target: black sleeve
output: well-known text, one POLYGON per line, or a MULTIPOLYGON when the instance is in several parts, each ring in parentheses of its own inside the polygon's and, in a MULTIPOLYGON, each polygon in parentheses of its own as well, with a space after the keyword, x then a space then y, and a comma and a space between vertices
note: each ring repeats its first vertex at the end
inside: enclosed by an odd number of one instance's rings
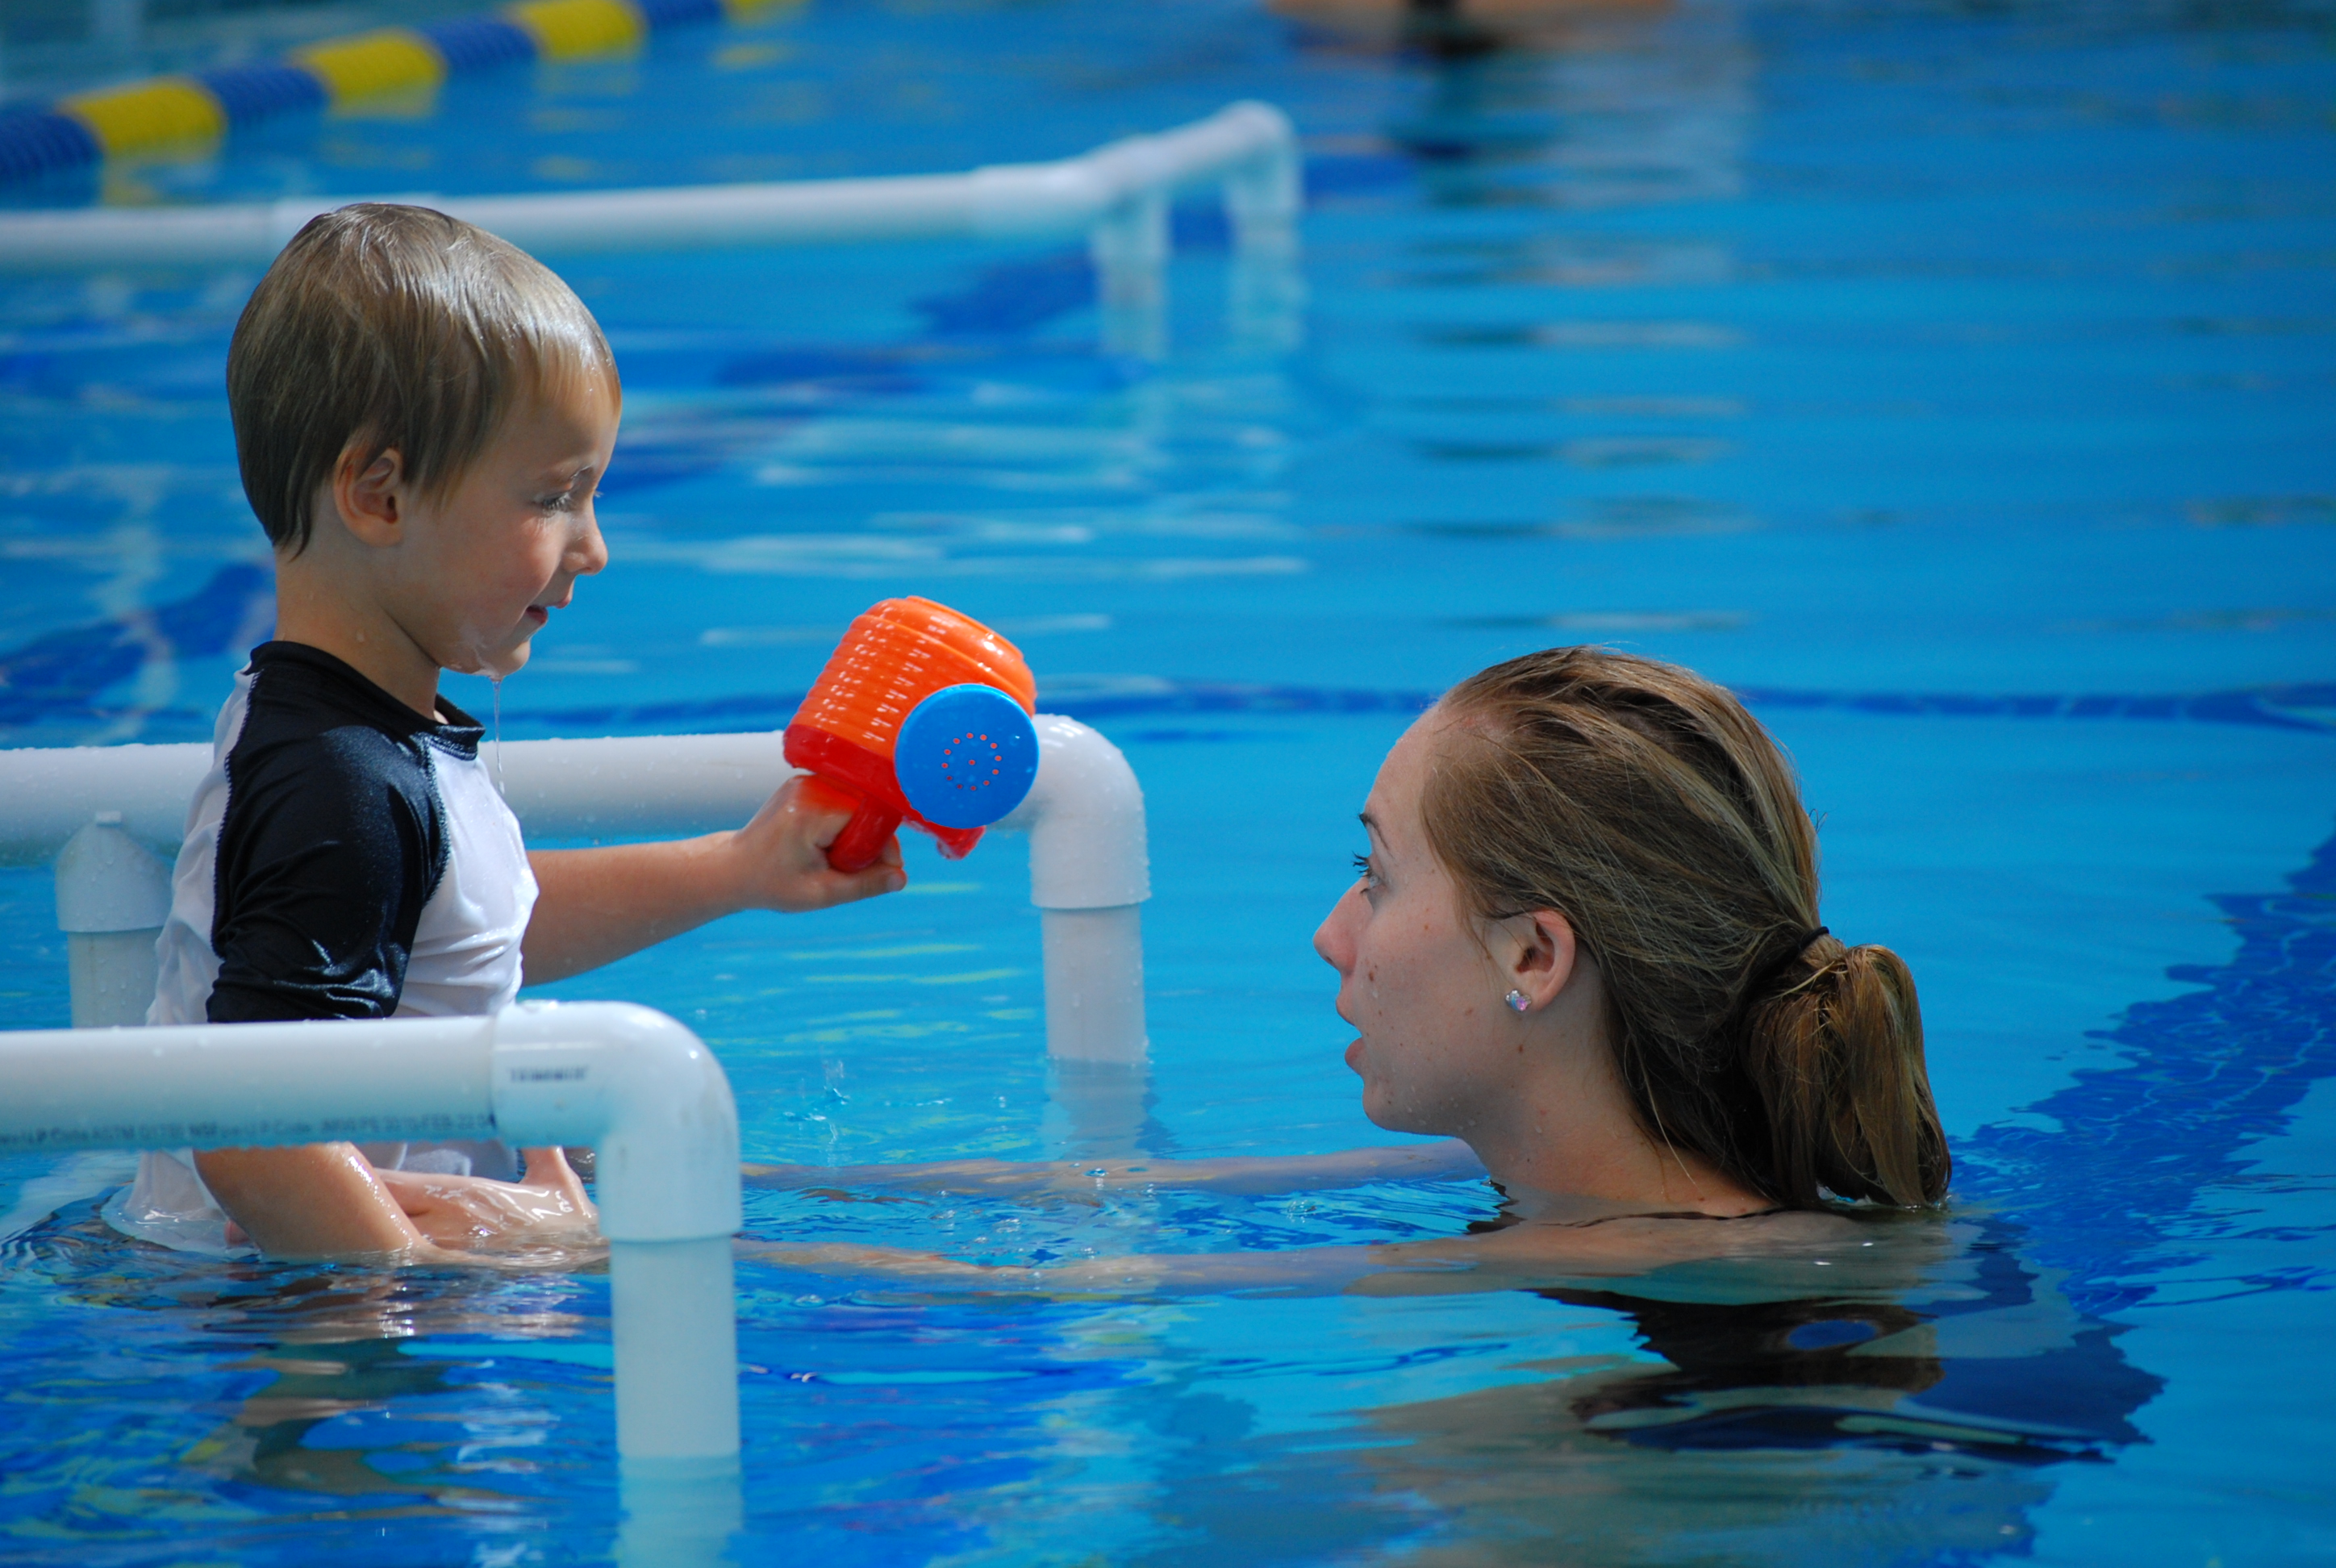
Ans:
POLYGON ((212 946, 221 963, 206 1010, 212 1022, 384 1018, 397 1007, 421 911, 445 865, 446 840, 427 765, 414 751, 369 727, 351 726, 270 743, 248 730, 228 762, 229 795, 218 842, 212 946))

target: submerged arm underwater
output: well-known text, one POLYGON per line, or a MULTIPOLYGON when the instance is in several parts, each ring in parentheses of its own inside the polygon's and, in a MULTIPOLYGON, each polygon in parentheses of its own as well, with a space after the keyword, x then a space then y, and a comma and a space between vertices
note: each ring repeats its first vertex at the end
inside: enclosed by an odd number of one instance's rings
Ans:
POLYGON ((1075 1297, 1102 1294, 1168 1295, 1257 1292, 1281 1295, 1428 1295, 1508 1290, 1571 1279, 1629 1277, 1674 1264, 1737 1258, 1800 1262, 1815 1252, 1837 1253, 1861 1246, 1859 1222, 1838 1214, 1782 1212, 1728 1220, 1692 1216, 1621 1214, 1583 1221, 1521 1222, 1493 1232, 1420 1242, 1226 1252, 1129 1254, 1032 1266, 979 1264, 932 1252, 843 1243, 799 1244, 743 1242, 741 1254, 775 1267, 929 1290, 1075 1297))
POLYGON ((938 1192, 1083 1194, 1118 1189, 1186 1188, 1254 1196, 1314 1191, 1385 1181, 1470 1180, 1484 1176, 1484 1166, 1461 1140, 1446 1139, 1426 1144, 1371 1146, 1317 1155, 1183 1160, 1146 1158, 1125 1162, 971 1160, 831 1167, 750 1164, 743 1168, 747 1186, 780 1189, 888 1188, 938 1192))

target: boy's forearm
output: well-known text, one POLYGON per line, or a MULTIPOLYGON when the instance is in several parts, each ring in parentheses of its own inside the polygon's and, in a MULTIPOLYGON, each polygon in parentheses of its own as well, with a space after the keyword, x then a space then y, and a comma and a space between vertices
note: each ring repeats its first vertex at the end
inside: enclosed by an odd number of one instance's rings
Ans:
POLYGON ((582 850, 530 852, 529 860, 539 885, 539 898, 522 943, 525 983, 537 985, 586 971, 745 907, 724 851, 734 835, 725 832, 694 839, 582 850))
POLYGON ((849 805, 813 791, 800 775, 786 782, 742 829, 686 840, 585 850, 530 852, 530 860, 540 891, 523 944, 524 980, 537 985, 585 971, 734 911, 759 908, 800 911, 826 908, 896 890, 905 884, 897 842, 887 843, 875 863, 855 872, 837 872, 829 865, 825 852, 853 814, 849 805))
POLYGON ((281 1257, 315 1257, 406 1252, 424 1240, 353 1144, 339 1143, 287 1147, 218 1149, 195 1153, 195 1168, 223 1209, 263 1253, 281 1257))

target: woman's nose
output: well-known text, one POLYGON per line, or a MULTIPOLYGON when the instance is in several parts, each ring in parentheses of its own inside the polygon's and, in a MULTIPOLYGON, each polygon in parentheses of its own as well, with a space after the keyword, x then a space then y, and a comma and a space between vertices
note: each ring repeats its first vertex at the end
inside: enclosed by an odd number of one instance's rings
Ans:
POLYGON ((1348 908, 1358 895, 1350 889, 1334 906, 1318 928, 1313 937, 1313 950, 1343 976, 1351 968, 1353 949, 1346 928, 1348 908))

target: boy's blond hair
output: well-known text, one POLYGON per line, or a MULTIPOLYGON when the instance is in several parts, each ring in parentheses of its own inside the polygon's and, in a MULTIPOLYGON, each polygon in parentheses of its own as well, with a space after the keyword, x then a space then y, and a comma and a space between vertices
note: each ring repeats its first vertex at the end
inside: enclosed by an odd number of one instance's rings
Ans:
POLYGON ((507 416, 521 401, 559 399, 589 385, 620 395, 614 358, 592 315, 562 280, 531 257, 484 230, 426 208, 361 202, 312 219, 279 254, 242 312, 228 355, 228 390, 243 484, 251 506, 278 552, 297 556, 311 539, 313 499, 354 441, 361 471, 388 449, 400 453, 407 476, 424 496, 443 497, 482 453, 507 416))

